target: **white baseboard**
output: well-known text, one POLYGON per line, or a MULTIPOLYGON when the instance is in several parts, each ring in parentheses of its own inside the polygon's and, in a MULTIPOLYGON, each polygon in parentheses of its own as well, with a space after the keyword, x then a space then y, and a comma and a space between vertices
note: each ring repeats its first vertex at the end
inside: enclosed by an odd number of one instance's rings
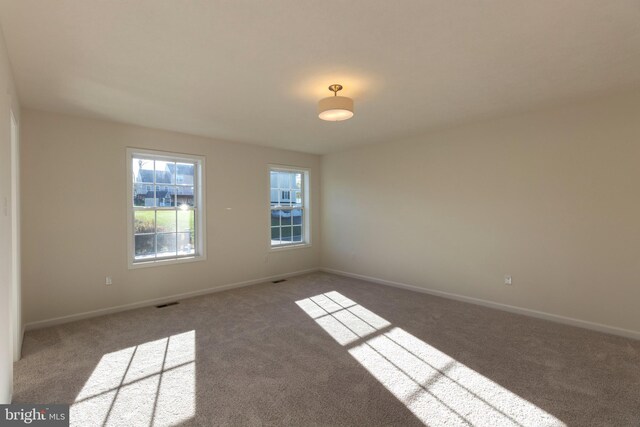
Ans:
POLYGON ((640 340, 640 331, 636 331, 602 324, 558 315, 511 305, 504 304, 482 299, 436 290, 368 276, 327 268, 320 268, 321 271, 329 273, 362 280, 370 282, 404 289, 460 301, 474 304, 505 311, 569 325, 625 337, 640 340))
POLYGON ((24 330, 28 331, 75 321, 124 311, 139 308, 146 307, 189 298, 203 295, 257 284, 301 275, 319 271, 319 268, 315 268, 287 273, 239 282, 229 284, 190 292, 184 293, 122 305, 85 312, 64 316, 38 321, 28 323, 24 326, 24 330))

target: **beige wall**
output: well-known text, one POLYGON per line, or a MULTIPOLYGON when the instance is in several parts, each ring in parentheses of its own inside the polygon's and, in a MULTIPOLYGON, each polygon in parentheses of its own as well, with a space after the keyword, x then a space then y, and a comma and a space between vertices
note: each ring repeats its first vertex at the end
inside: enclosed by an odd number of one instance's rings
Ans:
POLYGON ((399 141, 323 156, 323 265, 329 268, 550 313, 640 332, 640 104, 640 93, 602 99, 584 104, 471 125, 432 134, 406 142, 399 141), (504 274, 513 275, 513 287, 504 286, 504 274))
POLYGON ((470 125, 409 140, 393 142, 327 155, 322 158, 322 221, 320 225, 320 158, 316 156, 24 109, 22 116, 23 220, 23 285, 25 321, 33 322, 323 266, 335 269, 640 332, 640 313, 636 308, 640 295, 640 220, 640 166, 640 94, 635 93, 576 105, 470 125), (125 150, 127 146, 200 154, 207 157, 208 260, 204 262, 127 270, 126 248, 125 150), (310 248, 269 253, 265 239, 268 162, 311 167, 314 245, 310 248), (503 275, 513 275, 514 286, 504 286, 503 275), (106 275, 113 276, 114 286, 103 285, 106 275))
MULTIPOLYGON (((13 303, 14 299, 19 300, 20 295, 13 292, 13 257, 16 255, 13 250, 14 245, 12 233, 12 209, 13 205, 11 193, 12 185, 12 165, 11 128, 10 111, 14 113, 16 120, 19 121, 19 106, 3 36, 0 31, 0 404, 9 403, 11 398, 13 369, 14 350, 16 343, 14 331, 21 331, 21 324, 19 311, 15 314, 13 303)), ((16 345, 20 346, 20 338, 16 345)))
POLYGON ((22 207, 24 310, 26 323, 33 322, 245 281, 319 267, 319 214, 320 156, 311 155, 242 144, 218 141, 176 133, 23 109, 22 120, 23 203, 22 207), (206 156, 207 238, 207 261, 129 270, 127 266, 126 150, 128 146, 202 155, 206 156), (268 229, 268 163, 310 167, 313 245, 309 248, 269 252, 268 229), (113 286, 105 286, 105 276, 113 276, 113 286))

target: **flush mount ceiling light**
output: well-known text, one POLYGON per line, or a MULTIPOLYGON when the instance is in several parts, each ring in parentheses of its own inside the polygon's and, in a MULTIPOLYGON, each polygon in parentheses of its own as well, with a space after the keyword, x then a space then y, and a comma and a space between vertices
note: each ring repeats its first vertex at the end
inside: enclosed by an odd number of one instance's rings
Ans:
POLYGON ((318 104, 318 115, 320 119, 328 121, 339 121, 346 120, 353 117, 353 100, 350 98, 337 95, 337 92, 343 89, 342 85, 338 84, 332 84, 328 89, 334 92, 334 96, 321 99, 318 104))

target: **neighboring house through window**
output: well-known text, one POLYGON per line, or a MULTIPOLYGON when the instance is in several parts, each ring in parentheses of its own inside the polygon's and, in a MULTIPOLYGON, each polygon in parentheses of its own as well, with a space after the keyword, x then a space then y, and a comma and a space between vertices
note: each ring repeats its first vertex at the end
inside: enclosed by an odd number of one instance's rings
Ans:
POLYGON ((145 150, 127 149, 128 164, 129 258, 130 267, 149 265, 159 262, 204 259, 205 214, 204 189, 204 157, 145 150))
POLYGON ((309 217, 308 204, 309 174, 308 170, 283 166, 270 166, 270 227, 271 247, 275 248, 289 246, 310 244, 309 217))

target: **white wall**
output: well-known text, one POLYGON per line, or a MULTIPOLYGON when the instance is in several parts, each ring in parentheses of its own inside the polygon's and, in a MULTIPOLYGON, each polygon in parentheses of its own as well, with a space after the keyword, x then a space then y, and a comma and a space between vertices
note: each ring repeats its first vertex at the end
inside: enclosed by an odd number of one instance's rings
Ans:
POLYGON ((323 267, 491 301, 640 332, 640 101, 640 94, 634 93, 582 104, 469 125, 402 142, 397 141, 324 156, 322 161, 323 221, 323 267), (513 275, 513 287, 504 286, 504 274, 513 275))
POLYGON ((14 295, 12 282, 13 272, 12 265, 15 254, 13 253, 12 212, 13 204, 11 198, 12 179, 11 150, 11 132, 10 111, 14 112, 16 120, 19 121, 19 106, 3 37, 0 31, 0 404, 9 403, 12 391, 13 363, 15 349, 14 330, 21 330, 22 325, 19 316, 17 320, 20 324, 16 326, 12 318, 14 313, 12 303, 16 297, 19 301, 19 295, 14 295))
POLYGON ((320 156, 221 141, 158 130, 24 109, 22 113, 21 133, 22 149, 23 306, 25 321, 29 323, 245 281, 320 267, 319 220, 320 156), (207 261, 129 270, 127 264, 126 147, 147 148, 206 156, 207 240, 207 261), (307 248, 269 252, 269 171, 269 162, 310 168, 313 245, 307 248), (113 286, 105 286, 105 276, 113 276, 113 286))

